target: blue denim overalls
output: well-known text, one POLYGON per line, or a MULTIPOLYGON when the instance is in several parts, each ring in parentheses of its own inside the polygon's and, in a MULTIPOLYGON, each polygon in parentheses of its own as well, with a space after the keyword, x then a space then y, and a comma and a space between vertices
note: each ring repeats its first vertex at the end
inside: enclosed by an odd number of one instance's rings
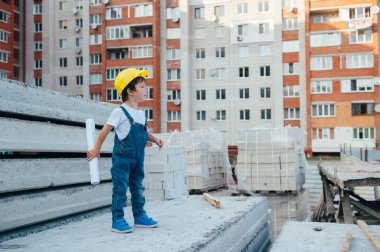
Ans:
POLYGON ((126 200, 126 194, 128 185, 130 189, 133 215, 135 219, 140 216, 146 214, 144 210, 145 198, 143 195, 144 189, 143 185, 144 173, 144 152, 148 137, 147 125, 136 123, 124 107, 120 106, 126 116, 130 122, 131 128, 128 134, 121 142, 115 132, 115 138, 112 159, 112 165, 111 172, 113 185, 112 204, 112 221, 115 221, 124 217, 124 212, 123 207, 126 200))

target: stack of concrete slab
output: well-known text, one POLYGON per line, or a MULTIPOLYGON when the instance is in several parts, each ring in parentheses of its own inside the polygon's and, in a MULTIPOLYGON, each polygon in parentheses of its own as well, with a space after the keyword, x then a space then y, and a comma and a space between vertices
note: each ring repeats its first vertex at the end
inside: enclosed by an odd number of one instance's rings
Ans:
POLYGON ((301 130, 297 128, 275 128, 273 129, 255 129, 239 131, 239 139, 238 146, 239 152, 237 162, 238 188, 242 191, 271 191, 282 192, 289 191, 296 192, 301 190, 305 180, 304 169, 304 157, 302 140, 303 134, 301 130))
POLYGON ((148 199, 168 199, 177 198, 188 194, 187 171, 185 151, 184 147, 166 147, 166 146, 160 149, 157 147, 147 147, 145 150, 145 180, 144 178, 145 196, 148 199))
POLYGON ((305 170, 305 182, 304 187, 305 189, 306 187, 309 192, 310 206, 311 210, 314 210, 318 203, 320 199, 322 191, 322 181, 318 169, 316 165, 309 165, 306 161, 305 170))
POLYGON ((267 198, 268 202, 268 206, 271 210, 273 231, 275 237, 277 238, 279 234, 284 223, 288 221, 304 221, 308 220, 311 214, 309 204, 309 193, 307 190, 303 190, 303 191, 296 195, 287 194, 283 195, 268 195, 267 198))

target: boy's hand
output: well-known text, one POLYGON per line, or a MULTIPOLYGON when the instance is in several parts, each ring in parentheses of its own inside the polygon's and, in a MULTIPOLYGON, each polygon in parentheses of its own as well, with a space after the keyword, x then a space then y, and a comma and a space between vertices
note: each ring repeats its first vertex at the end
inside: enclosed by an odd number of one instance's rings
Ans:
POLYGON ((163 140, 162 140, 158 138, 157 137, 155 143, 160 147, 158 148, 162 148, 164 144, 163 140))
POLYGON ((91 161, 93 158, 98 157, 100 156, 100 152, 96 149, 93 149, 87 152, 87 157, 88 161, 91 161))

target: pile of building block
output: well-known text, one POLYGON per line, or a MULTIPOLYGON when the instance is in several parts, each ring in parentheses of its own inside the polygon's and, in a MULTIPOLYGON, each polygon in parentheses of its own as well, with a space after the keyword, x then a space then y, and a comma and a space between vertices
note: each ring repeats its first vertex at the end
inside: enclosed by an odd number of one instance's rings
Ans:
POLYGON ((303 134, 300 129, 290 128, 276 128, 274 129, 256 129, 240 131, 238 146, 239 151, 236 170, 238 177, 238 190, 247 192, 254 191, 269 191, 284 192, 289 191, 296 192, 301 190, 305 180, 304 169, 304 157, 302 141, 300 140, 303 134))
POLYGON ((180 197, 184 195, 188 195, 188 190, 187 171, 185 151, 184 147, 176 147, 164 146, 163 148, 153 147, 149 147, 145 148, 145 155, 144 166, 145 176, 144 180, 145 196, 148 199, 171 199, 180 197))

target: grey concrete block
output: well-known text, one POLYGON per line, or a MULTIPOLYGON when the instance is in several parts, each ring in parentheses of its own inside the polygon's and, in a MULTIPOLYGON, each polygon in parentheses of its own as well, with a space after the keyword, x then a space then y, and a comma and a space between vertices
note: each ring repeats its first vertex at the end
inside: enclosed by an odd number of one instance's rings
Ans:
POLYGON ((85 186, 49 191, 40 192, 18 196, 0 198, 0 232, 48 220, 88 210, 112 204, 111 203, 112 187, 112 183, 105 183, 95 186, 85 186))
MULTIPOLYGON (((90 182, 90 174, 88 161, 84 158, 57 158, 53 159, 8 159, 0 160, 0 193, 49 187, 73 184, 90 182)), ((99 168, 100 180, 102 181, 111 179, 110 169, 112 164, 111 158, 99 158, 99 168)))

